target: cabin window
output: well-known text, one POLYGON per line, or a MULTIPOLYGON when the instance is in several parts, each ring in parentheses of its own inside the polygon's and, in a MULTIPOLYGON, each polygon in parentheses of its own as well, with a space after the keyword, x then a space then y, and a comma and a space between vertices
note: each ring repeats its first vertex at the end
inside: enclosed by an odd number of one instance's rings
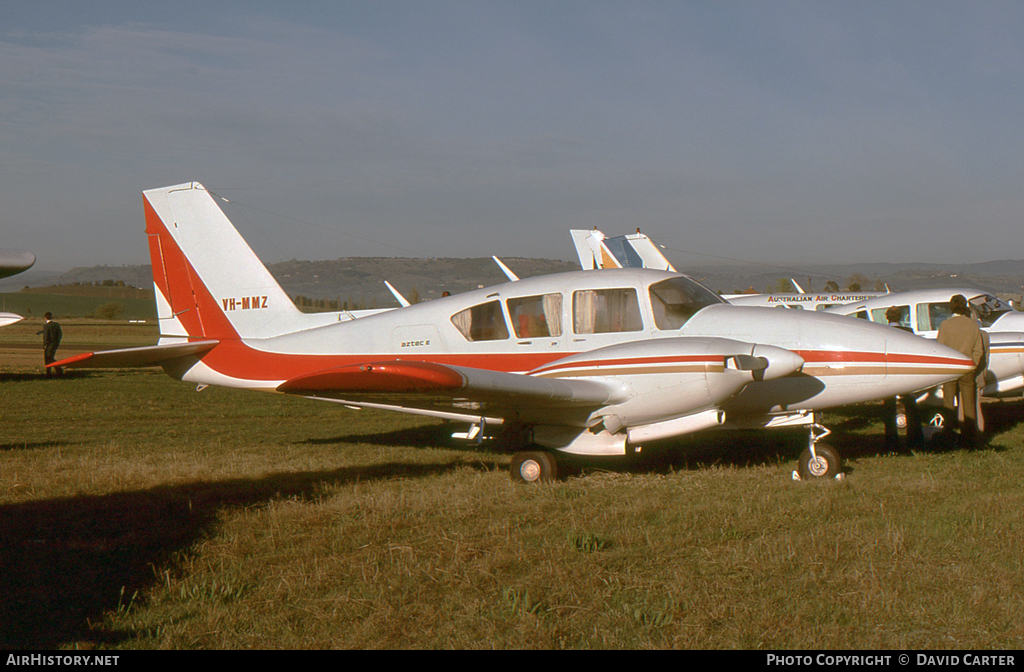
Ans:
POLYGON ((969 303, 974 313, 980 321, 982 327, 989 327, 1004 314, 1013 310, 1013 307, 992 295, 985 294, 970 299, 969 303))
POLYGON ((493 301, 468 308, 452 316, 451 321, 468 341, 486 341, 503 340, 509 338, 509 332, 499 301, 493 301))
POLYGON ((649 290, 655 323, 659 330, 677 330, 694 314, 705 306, 723 302, 720 298, 702 286, 684 277, 677 277, 652 284, 649 290))
POLYGON ((558 293, 510 299, 506 303, 512 322, 513 330, 518 338, 526 338, 560 336, 562 332, 562 295, 558 293))
POLYGON ((921 304, 917 304, 917 331, 934 331, 938 329, 940 324, 952 315, 949 302, 940 302, 942 303, 921 304))
POLYGON ((638 299, 636 290, 632 288, 622 289, 582 290, 574 292, 573 298, 574 330, 576 334, 587 334, 641 331, 643 327, 641 319, 638 299))
MULTIPOLYGON (((893 306, 901 311, 897 324, 908 329, 911 329, 910 316, 910 308, 909 305, 893 306)), ((872 321, 882 324, 889 324, 887 317, 890 307, 872 309, 871 314, 872 321)))

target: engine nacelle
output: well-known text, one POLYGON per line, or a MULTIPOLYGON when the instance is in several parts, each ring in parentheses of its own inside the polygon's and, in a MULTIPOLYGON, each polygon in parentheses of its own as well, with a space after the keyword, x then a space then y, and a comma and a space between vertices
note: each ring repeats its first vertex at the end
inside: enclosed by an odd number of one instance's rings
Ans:
POLYGON ((723 420, 713 413, 687 420, 688 416, 715 409, 751 382, 782 377, 800 370, 805 361, 798 355, 783 348, 728 339, 699 337, 673 337, 605 347, 552 362, 532 374, 544 377, 588 379, 608 385, 627 386, 631 393, 620 403, 608 405, 594 412, 589 423, 592 428, 600 424, 613 436, 625 430, 648 439, 684 434, 718 424, 723 420), (646 431, 639 429, 649 425, 659 425, 646 431))

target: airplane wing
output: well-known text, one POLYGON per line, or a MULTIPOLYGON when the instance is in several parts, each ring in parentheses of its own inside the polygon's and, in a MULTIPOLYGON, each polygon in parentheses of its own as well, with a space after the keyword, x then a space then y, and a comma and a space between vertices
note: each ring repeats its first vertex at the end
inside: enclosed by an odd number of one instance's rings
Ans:
POLYGON ((47 365, 49 367, 102 368, 124 367, 141 367, 158 366, 166 361, 186 356, 199 354, 208 351, 218 344, 218 340, 205 340, 183 343, 177 343, 86 353, 70 357, 47 365))
POLYGON ((36 261, 35 256, 31 253, 23 251, 9 250, 0 250, 0 279, 20 273, 30 268, 36 261))
POLYGON ((403 308, 412 305, 391 283, 385 280, 384 283, 389 290, 403 308))
MULTIPOLYGON (((20 273, 31 267, 35 262, 35 256, 29 252, 9 250, 0 250, 0 279, 20 273)), ((14 313, 4 312, 0 312, 0 327, 8 326, 25 318, 14 313)))
POLYGON ((613 401, 619 392, 615 386, 587 380, 550 379, 520 374, 428 362, 390 360, 339 367, 294 378, 276 388, 283 393, 353 402, 405 402, 426 408, 445 408, 482 409, 497 403, 502 409, 538 405, 569 407, 597 407, 613 401))
POLYGON ((457 413, 464 419, 487 417, 531 423, 546 422, 581 427, 602 423, 613 430, 650 424, 656 420, 679 418, 710 409, 736 394, 746 383, 788 375, 803 366, 803 359, 788 350, 726 339, 673 337, 604 347, 555 360, 527 374, 497 371, 444 363, 394 359, 342 366, 298 376, 277 386, 279 392, 336 401, 350 406, 387 408, 454 419, 457 413))
POLYGON ((492 258, 503 272, 510 282, 514 282, 519 281, 520 278, 505 264, 496 256, 492 256, 492 258))
POLYGON ((12 313, 4 312, 0 312, 0 327, 7 326, 15 323, 23 319, 23 317, 19 315, 12 313))

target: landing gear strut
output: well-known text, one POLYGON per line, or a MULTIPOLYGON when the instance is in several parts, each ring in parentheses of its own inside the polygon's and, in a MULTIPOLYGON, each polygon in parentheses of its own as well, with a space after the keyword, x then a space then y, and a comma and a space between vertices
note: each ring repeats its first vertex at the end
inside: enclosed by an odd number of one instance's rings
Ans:
POLYGON ((801 454, 798 461, 798 470, 793 472, 792 476, 793 480, 816 480, 830 478, 843 479, 842 461, 838 452, 832 446, 818 442, 832 432, 822 425, 815 422, 809 426, 808 447, 801 454))

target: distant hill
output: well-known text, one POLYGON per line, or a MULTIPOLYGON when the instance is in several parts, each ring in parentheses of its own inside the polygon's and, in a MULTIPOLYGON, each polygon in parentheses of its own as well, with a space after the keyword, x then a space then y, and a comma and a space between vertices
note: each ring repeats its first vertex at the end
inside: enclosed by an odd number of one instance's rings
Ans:
POLYGON ((981 288, 1010 297, 1020 297, 1024 291, 1024 260, 1002 260, 975 264, 929 264, 919 263, 897 264, 855 264, 836 266, 805 266, 799 270, 729 266, 690 267, 684 271, 710 288, 723 293, 740 292, 752 287, 759 292, 771 292, 780 282, 793 278, 807 291, 822 291, 829 280, 835 281, 844 290, 852 278, 859 279, 862 290, 884 289, 886 285, 893 291, 952 286, 981 288))
MULTIPOLYGON (((351 257, 327 261, 288 261, 270 264, 268 268, 289 295, 369 307, 387 307, 398 305, 382 282, 387 279, 410 300, 437 298, 444 291, 455 293, 502 283, 507 280, 492 259, 351 257)), ((838 266, 804 266, 800 270, 750 265, 693 266, 679 269, 716 291, 729 293, 753 287, 758 292, 771 291, 790 278, 794 278, 808 291, 821 291, 830 279, 845 289, 850 279, 860 279, 861 289, 870 290, 887 285, 894 291, 943 286, 962 286, 984 288, 1008 297, 1020 298, 1024 290, 1024 260, 1001 260, 975 264, 854 264, 838 266)), ((77 268, 58 276, 31 277, 29 273, 6 279, 0 291, 16 291, 24 286, 88 284, 112 280, 136 287, 150 288, 153 281, 149 265, 77 268)), ((579 269, 577 263, 548 259, 507 258, 502 260, 521 278, 579 269)))
MULTIPOLYGON (((457 293, 502 283, 508 280, 491 258, 454 259, 450 258, 395 258, 354 257, 327 261, 288 261, 268 264, 268 269, 289 295, 336 301, 350 306, 381 307, 397 306, 397 302, 382 282, 387 279, 409 300, 437 298, 445 291, 457 293)), ((152 286, 152 273, 149 265, 76 268, 55 278, 47 277, 42 285, 81 285, 101 283, 107 280, 121 281, 130 286, 148 288, 152 286)), ((578 270, 578 265, 559 260, 507 258, 502 260, 521 278, 568 271, 578 270)))

